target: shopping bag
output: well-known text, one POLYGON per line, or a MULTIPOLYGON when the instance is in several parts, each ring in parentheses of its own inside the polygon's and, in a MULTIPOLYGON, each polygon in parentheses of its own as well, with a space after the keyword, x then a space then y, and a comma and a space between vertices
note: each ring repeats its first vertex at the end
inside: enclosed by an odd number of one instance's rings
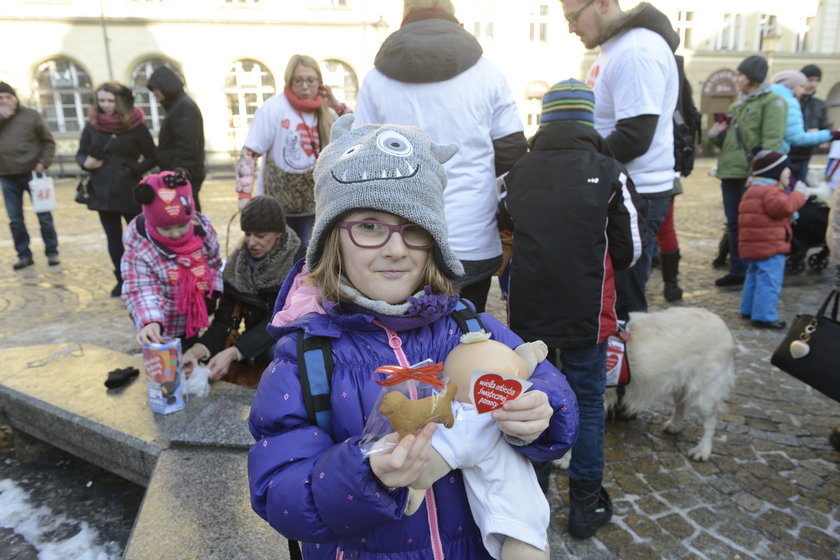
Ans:
POLYGON ((45 174, 38 174, 33 171, 32 178, 28 183, 31 196, 32 210, 37 213, 49 212, 56 210, 56 200, 53 179, 45 174))
POLYGON ((773 353, 770 363, 812 387, 830 398, 840 402, 840 322, 838 322, 838 303, 840 295, 837 290, 832 290, 819 309, 816 315, 805 314, 797 315, 786 336, 773 353))

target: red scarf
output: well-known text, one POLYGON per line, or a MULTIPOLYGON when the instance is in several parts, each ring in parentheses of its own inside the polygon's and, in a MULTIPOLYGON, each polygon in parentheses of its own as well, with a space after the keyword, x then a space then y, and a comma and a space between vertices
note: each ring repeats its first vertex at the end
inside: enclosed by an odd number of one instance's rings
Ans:
POLYGON ((201 237, 195 234, 195 225, 191 223, 189 232, 185 235, 178 239, 171 239, 161 236, 155 227, 147 224, 148 232, 153 239, 176 255, 175 259, 178 269, 172 272, 168 272, 168 280, 171 284, 175 284, 175 294, 178 313, 186 316, 186 338, 192 337, 210 324, 204 299, 212 297, 212 288, 214 273, 207 265, 202 251, 203 241, 201 237))
POLYGON ((127 127, 123 122, 119 114, 108 115, 104 113, 98 113, 91 119, 89 119, 90 124, 98 131, 108 134, 119 134, 130 131, 144 123, 145 119, 145 115, 141 108, 133 107, 131 115, 131 121, 127 127))
POLYGON ((302 112, 313 113, 317 111, 323 104, 323 100, 320 96, 316 96, 313 100, 303 100, 296 96, 289 86, 284 86, 284 95, 295 110, 302 112))

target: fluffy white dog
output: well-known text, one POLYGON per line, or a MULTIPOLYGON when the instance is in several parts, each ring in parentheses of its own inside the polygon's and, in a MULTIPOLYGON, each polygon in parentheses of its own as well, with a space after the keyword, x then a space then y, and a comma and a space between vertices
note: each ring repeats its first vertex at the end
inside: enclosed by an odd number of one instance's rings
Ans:
MULTIPOLYGON (((693 410, 699 414, 703 425, 703 433, 697 445, 689 450, 688 454, 693 460, 705 461, 709 458, 718 415, 735 382, 734 361, 736 346, 729 329, 720 317, 702 308, 672 307, 666 310, 648 313, 631 313, 628 328, 631 336, 627 349, 632 381, 626 385, 621 407, 626 414, 634 415, 667 398, 673 399, 675 406, 674 412, 663 428, 673 434, 681 431, 685 412, 693 410)), ((605 396, 605 407, 609 409, 618 406, 617 389, 609 388, 605 396)), ((557 464, 567 468, 570 453, 557 464)))

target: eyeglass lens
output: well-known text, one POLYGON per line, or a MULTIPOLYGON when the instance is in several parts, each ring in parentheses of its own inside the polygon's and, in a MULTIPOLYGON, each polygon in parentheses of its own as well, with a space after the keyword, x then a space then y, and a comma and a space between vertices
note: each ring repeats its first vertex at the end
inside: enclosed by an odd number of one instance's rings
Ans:
POLYGON ((351 239, 357 246, 370 248, 385 245, 388 241, 393 232, 400 232, 406 246, 414 248, 428 248, 434 244, 434 240, 430 233, 417 224, 392 225, 379 222, 362 222, 348 223, 351 239))

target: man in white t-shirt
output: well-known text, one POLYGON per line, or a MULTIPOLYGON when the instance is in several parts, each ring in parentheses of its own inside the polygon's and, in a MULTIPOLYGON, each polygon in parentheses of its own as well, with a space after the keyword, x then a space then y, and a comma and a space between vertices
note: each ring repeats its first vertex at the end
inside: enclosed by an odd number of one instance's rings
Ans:
MULTIPOLYGON (((626 320, 630 311, 647 311, 645 290, 655 246, 654 241, 660 225, 665 220, 672 195, 675 175, 673 117, 678 98, 679 80, 674 51, 679 44, 679 38, 664 15, 649 4, 643 3, 628 11, 622 11, 617 0, 561 0, 569 31, 579 37, 586 48, 600 47, 600 52, 586 80, 595 93, 594 127, 605 139, 616 159, 625 164, 638 192, 647 204, 641 212, 645 219, 642 255, 632 268, 615 273, 618 318, 626 320)), ((581 538, 590 537, 611 518, 611 504, 608 494, 601 484, 604 463, 603 444, 575 446, 568 472, 570 480, 570 533, 581 538)), ((585 412, 589 403, 586 393, 576 391, 580 408, 580 440, 603 442, 603 421, 590 420, 585 412)))
POLYGON ((450 0, 404 0, 404 19, 400 28, 386 39, 376 56, 375 67, 365 78, 357 98, 355 127, 370 123, 389 123, 416 126, 423 129, 438 143, 457 143, 460 151, 445 165, 447 180, 444 198, 450 245, 464 265, 465 275, 459 282, 461 295, 472 302, 480 313, 484 310, 492 275, 500 267, 502 251, 496 219, 497 204, 496 177, 508 171, 527 148, 523 128, 511 90, 502 71, 483 56, 479 42, 458 23, 450 0))

